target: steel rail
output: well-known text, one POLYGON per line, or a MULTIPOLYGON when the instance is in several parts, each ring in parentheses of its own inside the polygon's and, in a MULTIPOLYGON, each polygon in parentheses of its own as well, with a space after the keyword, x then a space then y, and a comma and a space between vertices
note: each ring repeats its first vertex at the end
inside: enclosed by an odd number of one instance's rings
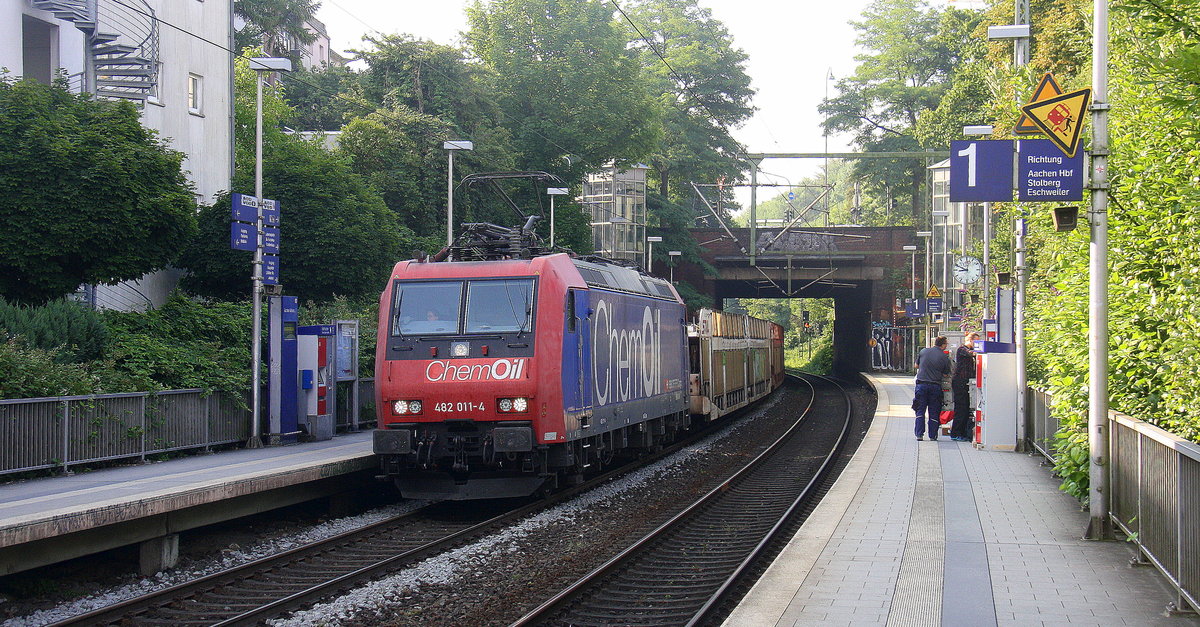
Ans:
MULTIPOLYGON (((340 593, 354 586, 402 569, 408 564, 429 558, 497 528, 519 520, 610 481, 614 478, 649 465, 677 452, 741 416, 756 404, 752 404, 704 425, 685 438, 657 452, 616 468, 551 496, 458 530, 450 534, 337 576, 275 600, 245 611, 231 610, 227 618, 206 622, 212 625, 235 625, 254 624, 340 593)), ((233 594, 246 583, 261 575, 287 568, 309 556, 324 555, 384 533, 389 537, 396 536, 387 527, 402 528, 432 506, 421 509, 234 567, 53 623, 50 627, 68 627, 138 623, 147 611, 168 606, 179 601, 223 587, 233 594)))
MULTIPOLYGON (((510 627, 523 627, 543 622, 562 611, 585 591, 603 579, 629 564, 632 559, 653 544, 682 527, 683 523, 693 520, 702 509, 728 494, 734 486, 749 478, 790 440, 802 425, 806 424, 816 401, 816 389, 798 420, 755 459, 682 511, 627 548, 514 622, 510 627)), ((823 477, 847 438, 851 422, 851 403, 843 388, 834 383, 846 400, 847 408, 845 423, 836 442, 813 477, 764 538, 758 543, 749 556, 741 560, 733 572, 692 618, 689 625, 701 620, 724 599, 736 581, 762 552, 794 512, 811 494, 818 482, 818 477, 823 477)), ((813 387, 811 381, 789 374, 794 379, 813 387)))

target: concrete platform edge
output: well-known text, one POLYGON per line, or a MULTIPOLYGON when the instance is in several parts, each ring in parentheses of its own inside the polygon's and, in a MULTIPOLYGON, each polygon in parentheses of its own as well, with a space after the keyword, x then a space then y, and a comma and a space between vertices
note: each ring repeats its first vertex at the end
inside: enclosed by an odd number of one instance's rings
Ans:
POLYGON ((817 560, 835 532, 860 489, 876 456, 883 438, 891 405, 885 386, 869 374, 861 373, 878 396, 877 407, 872 424, 855 454, 833 486, 785 548, 723 624, 726 627, 749 625, 773 625, 779 622, 817 560))

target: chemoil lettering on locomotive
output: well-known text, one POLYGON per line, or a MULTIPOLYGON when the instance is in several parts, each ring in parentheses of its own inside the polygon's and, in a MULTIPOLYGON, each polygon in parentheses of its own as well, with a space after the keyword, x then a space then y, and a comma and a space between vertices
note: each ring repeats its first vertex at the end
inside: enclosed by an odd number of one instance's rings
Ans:
POLYGON ((592 354, 594 397, 597 406, 643 398, 662 393, 661 312, 644 305, 640 322, 632 319, 626 326, 616 319, 615 305, 602 298, 595 307, 592 354))
POLYGON ((521 379, 524 374, 527 359, 498 359, 488 363, 481 363, 457 365, 449 361, 437 360, 430 362, 426 368, 425 373, 427 381, 433 382, 456 381, 492 381, 521 379))

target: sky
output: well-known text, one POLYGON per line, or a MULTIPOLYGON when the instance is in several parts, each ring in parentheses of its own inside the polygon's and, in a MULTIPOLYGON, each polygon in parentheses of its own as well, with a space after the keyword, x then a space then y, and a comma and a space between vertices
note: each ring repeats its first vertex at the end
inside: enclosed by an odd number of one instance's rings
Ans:
MULTIPOLYGON (((869 0, 845 0, 826 2, 807 0, 700 0, 700 5, 710 9, 714 17, 725 24, 736 46, 748 53, 747 71, 757 92, 752 102, 758 110, 752 119, 732 133, 751 152, 824 152, 826 147, 817 106, 828 95, 836 95, 835 81, 826 80, 831 71, 836 79, 853 73, 856 63, 855 32, 848 22, 859 19, 869 0)), ((404 33, 443 44, 461 44, 460 33, 467 28, 464 8, 470 0, 324 0, 316 16, 326 25, 334 50, 342 51, 359 45, 362 36, 377 31, 387 34, 404 33)), ((761 181, 792 183, 818 172, 821 162, 814 159, 771 159, 761 163, 761 181)), ((828 138, 829 152, 846 151, 850 137, 833 135, 828 138)), ((738 195, 743 204, 748 204, 749 188, 740 189, 738 195)), ((768 188, 759 192, 759 202, 774 195, 768 188)))

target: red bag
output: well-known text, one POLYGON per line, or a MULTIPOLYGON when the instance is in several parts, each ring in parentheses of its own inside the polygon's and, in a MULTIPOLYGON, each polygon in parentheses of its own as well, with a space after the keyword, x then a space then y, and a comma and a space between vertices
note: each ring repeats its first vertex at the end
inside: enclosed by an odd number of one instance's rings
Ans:
POLYGON ((939 420, 940 418, 940 424, 944 425, 950 423, 954 418, 954 410, 944 410, 940 412, 939 420))

